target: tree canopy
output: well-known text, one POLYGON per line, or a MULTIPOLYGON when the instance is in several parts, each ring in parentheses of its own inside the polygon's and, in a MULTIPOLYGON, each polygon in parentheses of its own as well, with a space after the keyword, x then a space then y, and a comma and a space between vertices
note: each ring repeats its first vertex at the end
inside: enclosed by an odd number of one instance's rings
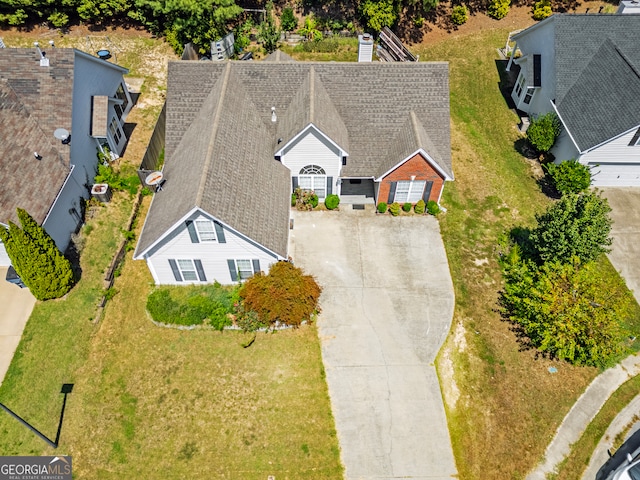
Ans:
POLYGON ((70 263, 57 248, 53 240, 43 228, 39 226, 31 216, 23 209, 18 209, 17 212, 22 228, 10 221, 8 229, 0 228, 0 237, 12 262, 13 267, 34 296, 39 300, 46 300, 60 297, 67 293, 73 285, 73 272, 70 263))
POLYGON ((602 253, 607 253, 612 241, 609 236, 612 222, 609 216, 611 209, 606 199, 602 197, 597 193, 586 192, 578 194, 570 193, 565 195, 542 214, 536 216, 538 224, 531 232, 530 239, 537 256, 542 262, 555 261, 566 263, 572 261, 573 257, 578 257, 582 263, 593 261, 602 253))
POLYGON ((520 327, 533 346, 553 357, 581 365, 606 366, 610 360, 624 351, 624 340, 628 333, 622 326, 630 311, 633 299, 620 278, 604 274, 598 264, 594 262, 583 264, 575 256, 570 263, 548 262, 538 268, 534 263, 521 258, 517 246, 502 262, 505 286, 500 298, 500 303, 504 314, 520 327))

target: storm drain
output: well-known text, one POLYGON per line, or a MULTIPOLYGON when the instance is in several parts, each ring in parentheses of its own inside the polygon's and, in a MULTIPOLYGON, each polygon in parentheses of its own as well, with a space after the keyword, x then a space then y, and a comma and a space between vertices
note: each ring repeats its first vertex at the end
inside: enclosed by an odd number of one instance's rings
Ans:
POLYGON ((365 205, 363 204, 352 204, 352 209, 355 210, 363 210, 365 209, 365 205))

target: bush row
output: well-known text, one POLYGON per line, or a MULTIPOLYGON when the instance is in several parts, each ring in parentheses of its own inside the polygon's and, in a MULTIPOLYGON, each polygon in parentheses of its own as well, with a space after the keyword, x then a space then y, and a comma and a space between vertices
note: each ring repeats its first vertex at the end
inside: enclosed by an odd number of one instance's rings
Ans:
MULTIPOLYGON (((392 216, 396 216, 400 214, 400 210, 409 213, 412 207, 411 203, 405 203, 401 206, 399 203, 395 202, 391 204, 388 204, 384 202, 380 202, 377 206, 377 212, 383 214, 388 211, 392 216)), ((425 204, 424 200, 420 199, 413 207, 415 213, 420 215, 424 214, 425 210, 431 215, 435 215, 440 212, 440 208, 436 201, 430 200, 425 204)))
POLYGON ((319 311, 318 304, 321 289, 313 277, 305 274, 290 262, 279 262, 272 265, 269 274, 258 273, 243 284, 226 286, 217 283, 205 285, 173 286, 161 286, 154 290, 147 298, 147 310, 154 321, 165 324, 186 326, 209 325, 218 330, 222 330, 234 323, 245 332, 254 332, 261 328, 272 328, 283 325, 297 327, 303 322, 311 320, 313 315, 319 311))

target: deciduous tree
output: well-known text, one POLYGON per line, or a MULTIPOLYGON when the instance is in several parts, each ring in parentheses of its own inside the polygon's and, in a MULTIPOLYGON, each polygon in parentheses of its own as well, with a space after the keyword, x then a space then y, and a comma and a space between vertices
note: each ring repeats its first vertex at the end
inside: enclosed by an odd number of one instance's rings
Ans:
POLYGON ((632 302, 630 294, 618 277, 605 274, 596 262, 584 264, 575 256, 570 263, 548 262, 539 267, 532 262, 521 259, 516 248, 502 262, 505 286, 500 298, 500 303, 504 314, 519 327, 535 348, 557 358, 581 365, 604 366, 625 351, 625 339, 628 333, 622 326, 629 313, 632 302))

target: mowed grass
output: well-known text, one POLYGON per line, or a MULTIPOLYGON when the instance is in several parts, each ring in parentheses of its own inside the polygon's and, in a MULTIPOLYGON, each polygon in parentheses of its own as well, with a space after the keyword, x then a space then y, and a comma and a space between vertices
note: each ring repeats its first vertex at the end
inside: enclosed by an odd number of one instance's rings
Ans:
POLYGON ((276 333, 260 334, 250 349, 240 346, 247 339, 240 333, 205 330, 185 331, 155 327, 145 313, 145 299, 151 287, 151 278, 143 262, 134 262, 128 257, 122 275, 116 282, 117 295, 108 305, 100 330, 93 340, 87 362, 80 370, 63 437, 74 457, 76 478, 222 478, 263 479, 272 474, 279 478, 341 478, 342 470, 316 330, 313 326, 276 333))
MULTIPOLYGON (((51 439, 55 439, 62 399, 60 390, 63 383, 75 383, 79 380, 78 370, 86 361, 90 348, 90 344, 97 328, 92 322, 97 312, 97 305, 103 293, 103 275, 122 236, 121 229, 129 215, 132 202, 123 194, 115 194, 111 203, 99 208, 96 216, 91 222, 92 230, 86 237, 86 244, 81 261, 82 279, 64 298, 37 303, 26 326, 20 343, 0 390, 0 401, 31 423, 51 439)), ((0 455, 33 455, 41 453, 45 444, 31 432, 3 412, 0 416, 0 455)), ((67 446, 62 446, 61 451, 68 451, 67 446)))
POLYGON ((421 60, 444 60, 450 62, 451 113, 453 168, 457 180, 446 185, 443 202, 448 211, 441 219, 441 227, 454 282, 456 297, 453 332, 441 352, 437 362, 459 474, 461 479, 522 478, 540 461, 557 427, 577 398, 598 372, 595 368, 580 368, 538 357, 533 351, 523 351, 509 323, 503 321, 497 311, 501 277, 497 262, 500 237, 513 227, 533 225, 535 213, 544 210, 550 202, 539 190, 532 165, 522 158, 513 145, 521 137, 517 129, 518 117, 509 110, 499 90, 500 75, 497 48, 505 43, 508 30, 495 30, 464 36, 457 36, 419 51, 421 60), (556 366, 558 373, 548 373, 549 366, 556 366))

